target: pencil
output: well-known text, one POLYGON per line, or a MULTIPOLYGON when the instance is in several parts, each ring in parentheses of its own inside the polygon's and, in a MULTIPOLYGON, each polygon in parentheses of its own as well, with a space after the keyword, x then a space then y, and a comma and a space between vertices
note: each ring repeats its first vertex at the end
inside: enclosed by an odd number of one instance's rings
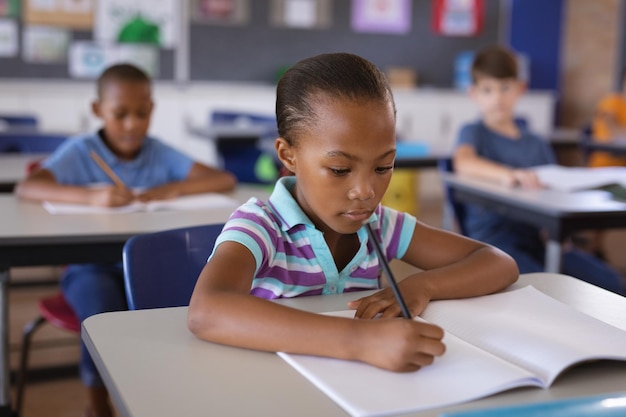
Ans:
POLYGON ((114 183, 118 187, 123 188, 127 188, 125 184, 109 166, 95 151, 91 150, 90 155, 96 163, 114 183))
POLYGON ((383 251, 381 245, 375 235, 370 223, 365 224, 370 239, 373 244, 388 280, 399 306, 400 306, 402 313, 405 318, 412 319, 411 314, 399 289, 383 251))

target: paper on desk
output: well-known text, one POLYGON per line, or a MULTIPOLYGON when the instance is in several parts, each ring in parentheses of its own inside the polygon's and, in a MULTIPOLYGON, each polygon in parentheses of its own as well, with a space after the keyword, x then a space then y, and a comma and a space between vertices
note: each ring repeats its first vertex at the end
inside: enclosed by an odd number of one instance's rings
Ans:
POLYGON ((546 187, 554 189, 568 192, 584 190, 596 188, 612 184, 618 184, 626 187, 626 168, 622 167, 600 167, 596 168, 580 167, 567 167, 555 165, 545 165, 533 168, 540 180, 546 187))
POLYGON ((100 207, 76 204, 53 202, 45 201, 42 206, 51 214, 86 214, 109 213, 125 213, 143 211, 173 211, 196 210, 219 208, 230 208, 234 209, 239 206, 239 202, 232 198, 222 194, 216 193, 206 193, 181 197, 171 200, 165 200, 146 202, 135 202, 127 206, 115 207, 100 207))

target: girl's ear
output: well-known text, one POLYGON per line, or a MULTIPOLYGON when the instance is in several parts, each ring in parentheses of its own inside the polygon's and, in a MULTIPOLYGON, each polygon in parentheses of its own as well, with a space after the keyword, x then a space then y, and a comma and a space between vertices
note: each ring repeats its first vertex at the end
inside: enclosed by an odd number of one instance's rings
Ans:
POLYGON ((296 165, 296 160, 295 156, 294 147, 287 142, 284 138, 278 137, 275 141, 275 148, 279 159, 285 167, 291 172, 295 173, 296 165))

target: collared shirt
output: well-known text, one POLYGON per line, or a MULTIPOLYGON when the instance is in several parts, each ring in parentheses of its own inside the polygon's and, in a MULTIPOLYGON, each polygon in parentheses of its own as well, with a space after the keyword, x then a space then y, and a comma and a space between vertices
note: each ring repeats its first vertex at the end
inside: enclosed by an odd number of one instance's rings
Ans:
MULTIPOLYGON (((357 253, 342 271, 338 271, 330 250, 322 234, 302 210, 290 192, 295 185, 295 177, 280 178, 267 204, 253 197, 233 213, 216 242, 215 248, 225 241, 235 241, 249 249, 256 261, 256 269, 250 293, 261 298, 269 299, 307 295, 329 294, 380 288, 380 278, 382 269, 373 245, 364 226, 357 233, 360 243, 357 253)), ((388 260, 404 257, 414 232, 416 220, 413 216, 379 205, 368 221, 381 242, 388 260)))
POLYGON ((185 180, 194 162, 191 158, 177 150, 151 137, 145 138, 140 151, 136 158, 130 161, 121 160, 107 147, 98 133, 69 138, 49 157, 42 163, 42 167, 52 172, 57 182, 64 184, 77 185, 85 185, 103 183, 111 184, 112 181, 90 156, 90 151, 94 150, 113 170, 128 187, 141 189, 154 187, 171 182, 185 180))

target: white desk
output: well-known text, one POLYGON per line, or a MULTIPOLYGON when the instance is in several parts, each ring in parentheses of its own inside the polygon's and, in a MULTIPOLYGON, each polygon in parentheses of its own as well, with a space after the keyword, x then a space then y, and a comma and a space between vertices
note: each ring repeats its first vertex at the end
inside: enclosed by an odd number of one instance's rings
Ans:
POLYGON ((23 179, 26 175, 28 165, 33 162, 40 160, 47 156, 47 154, 33 154, 11 153, 0 153, 0 192, 12 192, 13 189, 16 183, 23 179))
POLYGON ((442 174, 442 179, 452 190, 453 198, 464 203, 471 203, 483 206, 503 216, 530 224, 546 230, 548 234, 545 267, 547 272, 559 272, 561 263, 561 242, 575 231, 588 229, 619 228, 626 227, 626 203, 612 200, 607 192, 599 191, 584 191, 572 193, 548 189, 524 190, 517 188, 510 188, 481 180, 461 177, 453 174, 442 174))
MULTIPOLYGON (((40 204, 22 201, 11 194, 0 194, 0 359, 2 366, 0 374, 0 417, 11 416, 10 400, 8 334, 8 293, 9 271, 11 267, 94 262, 121 262, 123 244, 133 235, 195 225, 219 223, 225 222, 233 211, 231 208, 218 208, 209 210, 176 212, 170 211, 100 214, 62 215, 52 215, 46 212, 40 204)), ((241 186, 231 195, 242 203, 253 195, 266 200, 268 193, 266 188, 241 186)))
MULTIPOLYGON (((103 377, 116 406, 123 417, 145 417, 179 415, 189 417, 213 415, 235 416, 347 416, 340 407, 275 354, 223 346, 196 339, 186 328, 186 307, 106 313, 84 320, 82 336, 103 377)), ((542 401, 626 390, 626 362, 596 362, 578 366, 565 372, 550 389, 531 388, 517 389, 465 404, 420 412, 412 415, 436 416, 445 411, 542 401)), ((523 275, 511 289, 531 284, 540 290, 586 313, 626 330, 626 298, 565 275, 542 273, 523 275)), ((319 312, 346 309, 346 302, 366 294, 358 292, 338 295, 305 297, 279 301, 293 307, 319 312)))

